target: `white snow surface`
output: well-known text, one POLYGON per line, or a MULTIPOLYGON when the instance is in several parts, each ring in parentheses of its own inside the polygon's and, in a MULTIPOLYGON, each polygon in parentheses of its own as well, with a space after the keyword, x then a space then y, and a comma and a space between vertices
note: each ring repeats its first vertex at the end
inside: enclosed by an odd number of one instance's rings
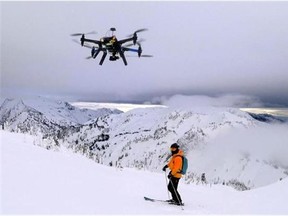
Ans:
POLYGON ((17 134, 5 131, 0 131, 1 149, 1 199, 0 214, 7 214, 158 214, 174 215, 185 214, 288 214, 288 178, 284 179, 267 186, 242 192, 234 190, 230 187, 219 185, 205 185, 185 184, 180 180, 179 190, 185 203, 184 210, 177 206, 172 206, 165 204, 144 201, 143 196, 164 199, 168 198, 164 173, 157 173, 129 168, 119 169, 98 164, 82 156, 68 152, 64 148, 57 152, 48 150, 34 145, 35 137, 25 134, 17 134))
MULTIPOLYGON (((205 172, 207 184, 226 184, 240 190, 265 186, 273 183, 288 176, 288 147, 287 143, 288 137, 288 124, 269 124, 258 121, 239 109, 223 107, 198 106, 182 108, 160 107, 138 108, 122 113, 115 112, 108 109, 104 110, 104 115, 98 112, 103 104, 96 106, 94 110, 77 109, 66 102, 52 100, 39 97, 35 99, 7 100, 0 108, 0 125, 7 131, 27 133, 38 137, 33 144, 52 149, 56 149, 66 147, 95 160, 98 163, 110 166, 135 168, 148 170, 160 173, 163 166, 167 161, 169 154, 169 146, 175 142, 179 143, 189 160, 189 168, 184 180, 187 184, 200 182, 201 176, 205 172), (80 123, 73 118, 83 119, 86 123, 73 127, 80 123), (57 133, 63 129, 59 125, 67 125, 65 133, 57 133)), ((180 105, 186 105, 183 101, 180 105)))

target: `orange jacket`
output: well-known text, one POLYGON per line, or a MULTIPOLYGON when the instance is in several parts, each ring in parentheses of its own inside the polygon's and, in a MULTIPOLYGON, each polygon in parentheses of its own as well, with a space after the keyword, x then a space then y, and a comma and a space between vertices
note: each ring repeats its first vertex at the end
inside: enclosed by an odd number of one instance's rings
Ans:
POLYGON ((169 164, 167 164, 171 171, 171 175, 176 178, 181 178, 182 176, 181 172, 180 174, 182 167, 182 157, 180 156, 183 156, 183 151, 181 150, 180 149, 178 153, 173 155, 168 163, 169 164))

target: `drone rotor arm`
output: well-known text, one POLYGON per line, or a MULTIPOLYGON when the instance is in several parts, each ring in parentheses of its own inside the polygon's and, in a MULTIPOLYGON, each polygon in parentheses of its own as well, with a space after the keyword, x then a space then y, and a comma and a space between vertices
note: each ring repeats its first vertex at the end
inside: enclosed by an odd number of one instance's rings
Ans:
POLYGON ((134 40, 134 37, 130 37, 132 38, 122 39, 124 40, 119 40, 118 43, 122 45, 123 44, 134 40))
POLYGON ((142 52, 142 48, 140 43, 137 43, 139 47, 138 48, 138 49, 131 48, 125 47, 123 47, 123 51, 129 51, 138 53, 138 57, 141 57, 142 52))
MULTIPOLYGON (((88 44, 83 44, 83 47, 89 48, 90 49, 94 47, 88 44)), ((78 40, 74 39, 72 41, 82 46, 80 42, 78 40)))
POLYGON ((129 51, 134 52, 138 52, 138 49, 129 48, 127 47, 123 47, 123 51, 129 51))
POLYGON ((81 38, 81 42, 84 43, 84 42, 88 42, 96 44, 100 47, 102 45, 101 42, 101 41, 89 39, 83 38, 81 38))

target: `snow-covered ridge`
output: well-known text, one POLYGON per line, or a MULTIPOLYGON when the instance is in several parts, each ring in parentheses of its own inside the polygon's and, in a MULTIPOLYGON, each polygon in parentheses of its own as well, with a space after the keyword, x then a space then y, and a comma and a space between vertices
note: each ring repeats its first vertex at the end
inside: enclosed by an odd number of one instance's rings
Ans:
POLYGON ((37 121, 45 125, 51 125, 48 127, 53 127, 52 124, 56 127, 61 127, 76 126, 84 123, 90 120, 101 116, 108 115, 114 113, 121 113, 121 111, 114 109, 113 110, 105 108, 98 109, 96 110, 80 109, 69 104, 69 103, 57 100, 53 100, 41 97, 36 98, 38 99, 6 99, 2 104, 0 108, 0 125, 8 127, 10 130, 17 131, 17 129, 23 130, 24 125, 28 127, 26 132, 32 128, 30 127, 42 127, 39 125, 37 125, 37 121), (23 126, 17 128, 17 126, 24 124, 23 126), (34 123, 31 122, 34 120, 34 123))
POLYGON ((109 166, 126 167, 134 167, 159 172, 169 157, 169 146, 175 142, 179 143, 189 159, 189 170, 185 178, 187 183, 200 182, 202 174, 205 173, 207 184, 222 184, 231 185, 235 188, 242 190, 266 185, 287 177, 288 173, 288 161, 283 159, 288 149, 286 145, 287 135, 287 127, 277 127, 279 141, 275 141, 274 129, 265 127, 269 124, 257 120, 247 113, 235 108, 195 107, 188 109, 180 109, 164 107, 140 108, 123 113, 116 111, 107 112, 103 115, 87 116, 88 110, 84 112, 78 110, 76 115, 72 113, 76 108, 64 102, 51 103, 43 100, 31 109, 20 101, 7 101, 0 107, 0 122, 7 131, 21 128, 20 132, 29 132, 38 136, 38 144, 44 147, 58 149, 61 145, 85 155, 95 161, 109 166), (272 150, 271 146, 276 146, 282 150, 274 153, 273 158, 266 153, 272 150), (51 110, 56 110, 57 116, 52 116, 51 110), (258 134, 259 138, 255 139, 254 134, 258 134), (30 125, 33 118, 33 128, 30 125), (80 123, 74 119, 81 119, 80 123), (242 137, 248 137, 244 141, 242 137))
POLYGON ((29 135, 12 133, 0 130, 2 159, 0 177, 2 181, 0 212, 5 215, 10 214, 50 214, 82 214, 105 215, 109 214, 118 215, 140 215, 171 215, 186 214, 190 215, 225 214, 231 215, 238 214, 251 214, 287 215, 288 211, 287 201, 288 191, 288 178, 265 187, 243 192, 239 192, 221 185, 187 185, 181 180, 179 184, 179 190, 185 204, 184 211, 177 206, 171 206, 164 204, 144 201, 143 196, 148 196, 160 199, 167 199, 167 191, 163 174, 126 168, 120 169, 100 165, 86 159, 82 156, 65 152, 53 152, 34 146, 35 138, 29 135))

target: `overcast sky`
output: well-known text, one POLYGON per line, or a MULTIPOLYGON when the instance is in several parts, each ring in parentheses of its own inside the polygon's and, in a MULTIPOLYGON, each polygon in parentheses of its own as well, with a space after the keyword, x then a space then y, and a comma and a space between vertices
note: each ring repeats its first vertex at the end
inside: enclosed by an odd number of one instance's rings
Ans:
MULTIPOLYGON (((38 95, 64 96, 77 100, 100 101, 104 102, 115 101, 151 101, 158 97, 178 94, 215 96, 237 94, 255 97, 267 104, 278 104, 288 106, 288 2, 251 2, 247 1, 239 2, 228 1, 218 2, 193 1, 177 2, 150 1, 144 2, 93 2, 89 1, 77 2, 35 2, 1 2, 1 97, 11 96, 38 95), (143 54, 152 54, 154 58, 145 58, 127 57, 128 66, 124 66, 122 59, 111 63, 107 57, 103 65, 99 65, 101 54, 95 59, 84 59, 90 55, 90 50, 72 42, 70 33, 97 31, 97 35, 88 35, 93 39, 100 39, 110 28, 115 26, 117 39, 122 39, 141 27, 150 29, 137 35, 146 40, 142 42, 143 54)), ((130 56, 135 54, 125 53, 130 56)))

